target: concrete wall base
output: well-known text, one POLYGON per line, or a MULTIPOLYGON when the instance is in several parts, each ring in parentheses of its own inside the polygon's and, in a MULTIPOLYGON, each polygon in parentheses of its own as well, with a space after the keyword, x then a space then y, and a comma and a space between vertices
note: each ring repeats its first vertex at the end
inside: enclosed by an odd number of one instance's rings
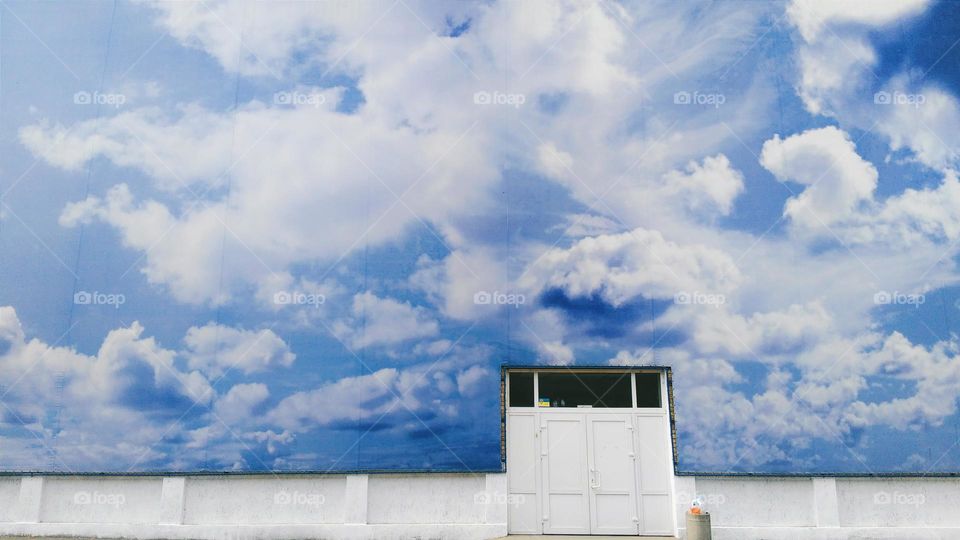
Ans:
MULTIPOLYGON (((875 528, 845 527, 713 527, 713 540, 877 540, 955 540, 960 538, 960 527, 941 528, 936 527, 930 528, 885 527, 875 528)), ((680 538, 685 537, 682 530, 680 538)))
POLYGON ((505 474, 435 474, 223 475, 166 477, 152 476, 0 476, 0 536, 54 536, 108 538, 195 540, 285 540, 292 538, 363 540, 424 538, 458 540, 483 540, 507 535, 506 482, 505 474))
MULTIPOLYGON (((676 515, 682 517, 693 496, 702 498, 712 521, 712 539, 719 540, 955 540, 960 538, 960 481, 958 477, 804 477, 734 476, 679 476, 675 478, 676 515)), ((684 521, 680 518, 678 535, 685 539, 684 521)))
POLYGON ((486 540, 506 535, 506 525, 484 524, 377 524, 299 525, 295 524, 275 525, 168 525, 101 523, 2 523, 0 527, 0 536, 72 536, 102 538, 118 538, 192 540, 288 540, 292 538, 333 538, 347 540, 368 540, 421 538, 461 540, 486 540))
MULTIPOLYGON (((331 538, 355 540, 427 538, 431 539, 480 540, 506 536, 510 498, 505 474, 430 474, 330 474, 167 476, 0 476, 0 536, 71 536, 109 538, 196 540, 285 540, 291 538, 331 538)), ((705 476, 681 476, 674 479, 675 516, 681 518, 692 497, 701 496, 711 517, 713 540, 960 540, 960 478, 926 478, 912 477, 864 478, 705 476)), ((684 521, 679 519, 678 536, 685 539, 684 521)))

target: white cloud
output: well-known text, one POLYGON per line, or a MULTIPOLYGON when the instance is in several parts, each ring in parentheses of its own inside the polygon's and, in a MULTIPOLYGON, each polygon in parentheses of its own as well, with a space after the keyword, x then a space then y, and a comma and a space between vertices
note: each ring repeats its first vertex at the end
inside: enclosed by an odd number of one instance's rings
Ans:
POLYGON ((448 339, 441 339, 428 343, 418 343, 413 350, 414 354, 425 354, 431 356, 442 356, 448 354, 454 348, 454 343, 448 339))
MULTIPOLYGON (((8 427, 22 427, 33 433, 27 439, 31 445, 38 439, 45 445, 51 445, 54 427, 47 414, 50 396, 57 396, 63 409, 56 438, 58 467, 64 466, 77 470, 112 470, 123 464, 130 466, 142 465, 142 459, 164 459, 163 453, 151 447, 160 442, 170 424, 154 414, 171 407, 179 415, 195 403, 201 411, 216 398, 216 393, 204 375, 196 371, 186 371, 178 366, 178 351, 162 348, 152 337, 143 337, 144 328, 137 322, 108 332, 95 356, 84 354, 67 347, 49 345, 38 339, 26 339, 15 310, 11 307, 0 307, 0 334, 7 346, 0 348, 0 383, 5 389, 3 423, 8 427)), ((4 442, 11 450, 5 457, 9 467, 35 469, 47 466, 46 456, 26 447, 16 451, 16 437, 8 437, 4 442)))
POLYGON ((214 411, 218 418, 228 425, 249 419, 254 408, 264 402, 269 396, 269 391, 266 385, 261 383, 242 383, 234 386, 223 396, 216 401, 214 411))
POLYGON ((483 367, 475 365, 458 373, 456 378, 458 391, 463 397, 476 397, 483 389, 482 382, 492 376, 491 371, 483 367))
POLYGON ((339 421, 359 420, 377 417, 395 410, 400 406, 400 393, 397 388, 399 373, 397 369, 387 368, 368 375, 344 378, 334 382, 328 383, 314 390, 295 393, 285 398, 267 415, 271 422, 293 432, 309 431, 315 427, 339 421), (380 404, 372 407, 363 405, 376 401, 380 404))
POLYGON ((263 371, 275 366, 290 367, 295 360, 295 356, 281 338, 268 329, 258 331, 237 329, 211 322, 202 327, 190 327, 183 340, 187 348, 185 352, 190 368, 198 370, 212 377, 217 377, 232 368, 247 374, 263 371))
MULTIPOLYGON (((423 9, 417 5, 371 3, 323 12, 288 3, 275 9, 243 2, 215 2, 208 7, 158 3, 159 23, 181 43, 205 51, 228 71, 259 77, 317 68, 354 80, 364 100, 352 115, 336 111, 344 92, 325 88, 323 107, 289 108, 254 101, 225 112, 185 104, 172 114, 146 107, 67 126, 45 121, 21 129, 20 139, 32 153, 57 167, 74 172, 97 157, 148 176, 152 185, 119 186, 63 208, 62 226, 101 223, 116 229, 124 245, 144 256, 143 275, 182 302, 220 304, 251 293, 266 307, 277 288, 335 294, 338 286, 294 275, 307 264, 326 268, 358 247, 379 247, 410 235, 411 227, 435 230, 450 251, 441 260, 422 259, 410 281, 448 318, 494 320, 504 311, 473 301, 478 291, 523 292, 532 297, 549 287, 621 306, 640 296, 668 300, 681 291, 727 294, 723 306, 675 306, 640 330, 667 323, 691 337, 680 347, 620 351, 613 361, 675 364, 683 425, 702 427, 681 443, 706 465, 751 461, 791 458, 785 448, 861 426, 936 424, 952 412, 954 350, 945 342, 926 349, 876 332, 870 310, 876 289, 909 290, 953 277, 952 265, 926 273, 945 253, 942 243, 960 237, 960 186, 948 170, 959 109, 952 95, 925 87, 926 109, 874 105, 870 71, 878 59, 865 32, 923 9, 923 2, 852 4, 793 2, 787 12, 805 39, 798 45, 799 91, 809 112, 832 116, 841 125, 766 141, 761 163, 782 181, 803 189, 783 210, 795 228, 824 234, 821 219, 852 249, 814 251, 799 238, 718 229, 708 219, 731 214, 745 178, 727 159, 731 147, 766 136, 777 74, 740 77, 719 109, 673 105, 674 92, 703 90, 704 71, 736 66, 762 34, 756 22, 782 6, 753 3, 601 5, 553 1, 423 9), (556 219, 566 220, 565 237, 501 247, 504 235, 477 231, 476 219, 510 211, 499 184, 504 169, 544 174, 574 201, 556 219), (874 200, 878 172, 858 154, 846 131, 871 129, 874 122, 895 149, 912 151, 919 162, 945 171, 942 185, 874 200), (874 363, 929 390, 931 396, 864 404, 859 395, 878 371, 874 363), (771 372, 755 396, 730 389, 744 382, 738 362, 764 362, 771 372), (478 90, 523 94, 525 105, 509 109, 472 104, 478 90), (470 30, 457 39, 441 35, 449 16, 461 22, 469 12, 470 30), (884 248, 891 239, 911 248, 909 260, 884 248), (791 389, 802 389, 804 410, 790 408, 791 389), (916 369, 897 362, 898 356, 916 359, 916 369)), ((271 395, 265 386, 242 382, 211 404, 232 422, 251 424, 241 437, 277 447, 314 428, 363 421, 404 409, 450 412, 424 389, 471 394, 489 370, 457 346, 429 377, 421 367, 340 379, 285 397, 263 418, 248 418, 271 395)), ((108 366, 113 359, 151 356, 157 385, 185 379, 183 393, 205 393, 206 377, 221 372, 257 336, 265 339, 239 371, 250 373, 293 362, 292 352, 272 333, 207 327, 191 329, 185 351, 163 350, 133 326, 113 332, 96 358, 60 348, 53 357, 64 366, 108 366), (180 360, 198 372, 162 375, 180 360)), ((415 354, 439 356, 451 347, 439 334, 440 322, 427 308, 366 292, 356 295, 334 328, 352 347, 390 347, 412 342, 415 354)), ((555 310, 516 310, 520 336, 544 362, 569 364, 584 344, 555 310)), ((0 353, 5 339, 15 352, 35 347, 0 309, 0 353)), ((190 432, 192 444, 205 448, 230 436, 222 426, 210 423, 190 432)), ((299 309, 304 323, 329 313, 299 309)), ((126 411, 105 407, 98 418, 122 417, 126 411)), ((908 82, 894 80, 890 90, 908 91, 908 82)), ((117 426, 136 426, 140 416, 122 419, 117 426)), ((160 434, 147 422, 143 436, 160 434)))
POLYGON ((838 2, 827 0, 793 0, 787 8, 786 12, 791 21, 797 26, 807 41, 817 40, 826 25, 860 24, 875 27, 886 25, 922 11, 930 4, 930 0, 849 0, 838 2))
POLYGON ((517 338, 528 343, 537 353, 537 360, 547 365, 569 365, 574 362, 575 354, 572 348, 563 342, 568 339, 566 325, 562 316, 557 310, 549 309, 538 309, 524 316, 517 338))
POLYGON ((908 66, 884 81, 877 72, 878 55, 871 42, 870 32, 921 13, 931 4, 928 0, 832 2, 817 0, 795 0, 787 9, 788 16, 804 38, 796 52, 800 71, 798 91, 808 111, 836 118, 843 125, 888 137, 891 150, 909 149, 916 161, 942 172, 956 166, 958 146, 951 136, 960 125, 960 105, 955 97, 911 71, 908 66))
POLYGON ((692 212, 698 214, 715 212, 721 215, 727 215, 732 211, 733 200, 744 190, 743 175, 733 168, 724 154, 704 158, 702 164, 690 161, 684 171, 674 170, 664 176, 664 184, 662 191, 674 198, 677 204, 683 204, 692 212))
POLYGON ((547 365, 570 365, 574 363, 575 355, 571 348, 558 341, 552 341, 550 342, 542 342, 537 344, 539 351, 538 360, 547 365))
MULTIPOLYGON (((850 244, 884 244, 914 249, 926 246, 941 253, 940 257, 946 258, 946 254, 955 251, 955 246, 942 246, 946 242, 951 242, 960 237, 960 182, 955 171, 948 171, 940 185, 932 188, 918 189, 908 188, 898 195, 888 198, 872 212, 855 215, 837 231, 850 244)), ((928 265, 932 266, 936 263, 932 261, 928 265)))
POLYGON ((591 214, 575 214, 567 216, 565 223, 552 228, 550 232, 557 231, 562 231, 563 235, 572 238, 577 238, 622 232, 623 227, 615 221, 603 216, 591 214))
POLYGON ((196 183, 213 186, 223 183, 222 175, 229 167, 232 153, 231 122, 229 118, 192 105, 181 109, 179 118, 171 118, 158 108, 140 108, 108 118, 86 120, 69 127, 44 123, 24 127, 20 131, 20 141, 36 155, 53 165, 72 171, 77 170, 94 157, 103 156, 122 167, 138 168, 156 178, 161 186, 167 189, 176 189, 196 183), (204 148, 204 152, 197 152, 197 148, 204 148))
POLYGON ((536 291, 553 287, 561 289, 570 297, 582 297, 596 294, 612 305, 619 306, 641 295, 650 298, 671 299, 682 291, 723 292, 735 287, 740 273, 731 259, 721 251, 700 245, 683 246, 666 240, 660 232, 642 229, 636 229, 625 233, 586 238, 578 241, 568 249, 551 249, 528 270, 525 281, 530 289, 536 291))
MULTIPOLYGON (((146 264, 142 271, 150 283, 166 285, 178 301, 192 303, 221 303, 228 298, 229 292, 221 289, 220 255, 224 234, 221 208, 195 207, 188 210, 180 218, 174 217, 166 206, 155 201, 136 204, 132 194, 124 183, 110 189, 104 199, 92 196, 83 201, 67 205, 60 217, 61 226, 71 227, 98 219, 119 230, 123 244, 127 247, 142 251, 145 255, 146 264)), ((242 268, 259 269, 252 266, 242 268)))
POLYGON ((905 81, 894 80, 882 90, 889 94, 891 100, 901 100, 885 106, 885 110, 878 115, 877 129, 889 137, 892 150, 909 149, 914 152, 916 160, 929 167, 943 171, 956 166, 958 146, 953 135, 960 124, 960 104, 954 96, 937 87, 930 85, 913 90, 905 81))
POLYGON ((51 346, 38 339, 27 339, 14 309, 0 306, 0 384, 5 388, 3 426, 32 431, 31 436, 4 438, 5 455, 11 467, 34 469, 48 466, 48 455, 35 452, 36 438, 55 449, 57 466, 77 470, 113 470, 120 466, 137 468, 159 463, 171 468, 189 468, 212 460, 242 468, 251 444, 263 444, 270 454, 295 440, 292 433, 348 419, 369 418, 386 412, 419 411, 429 404, 435 385, 470 393, 489 371, 466 363, 483 359, 474 352, 461 351, 457 360, 444 360, 402 370, 384 370, 368 377, 350 377, 285 398, 269 413, 258 412, 272 395, 266 383, 239 381, 222 394, 212 387, 204 372, 218 373, 225 363, 213 360, 211 347, 217 344, 222 357, 238 358, 239 348, 252 346, 251 360, 239 366, 239 373, 254 373, 275 365, 286 365, 294 359, 287 346, 270 331, 248 331, 214 324, 191 328, 184 338, 185 348, 178 350, 164 348, 137 323, 108 332, 95 356, 84 354, 67 347, 51 346), (49 396, 58 396, 63 412, 56 426, 49 421, 49 396), (319 407, 296 418, 295 405, 305 399, 319 407), (186 442, 171 451, 169 440, 180 438, 186 442), (450 377, 459 372, 455 384, 450 377))
POLYGON ((245 434, 245 438, 257 442, 267 444, 267 449, 270 454, 275 454, 279 446, 293 442, 295 437, 289 431, 283 431, 278 433, 271 430, 269 430, 245 434))
POLYGON ((312 389, 296 392, 284 398, 264 416, 269 423, 291 433, 305 433, 325 426, 360 423, 383 422, 384 427, 392 425, 394 417, 419 416, 420 420, 414 422, 413 428, 422 429, 431 422, 435 413, 442 422, 455 422, 458 418, 458 405, 444 396, 454 391, 472 393, 478 389, 477 384, 490 374, 490 370, 482 365, 489 361, 489 351, 483 348, 459 349, 447 358, 433 360, 401 369, 387 368, 363 375, 346 377, 324 383, 312 389))
POLYGON ((443 394, 450 394, 457 388, 449 374, 439 372, 433 374, 433 378, 437 389, 443 394))
POLYGON ((339 338, 348 341, 353 348, 362 348, 374 346, 390 346, 416 339, 435 336, 439 330, 438 322, 424 308, 389 298, 381 298, 368 291, 354 296, 351 313, 352 319, 338 321, 334 328, 339 338))
POLYGON ((870 72, 877 60, 875 51, 863 37, 841 37, 830 33, 813 43, 800 47, 797 54, 800 73, 798 92, 809 112, 831 116, 846 112, 846 103, 837 101, 836 96, 846 94, 857 94, 863 102, 868 94, 872 102, 872 94, 865 89, 866 85, 861 86, 859 78, 870 72))
MULTIPOLYGON (((481 251, 464 238, 464 221, 498 208, 495 187, 505 162, 530 170, 541 139, 568 153, 575 147, 576 178, 564 179, 573 196, 591 205, 607 183, 628 171, 630 178, 619 183, 628 193, 604 200, 617 214, 646 217, 648 208, 670 208, 649 193, 654 186, 633 180, 652 172, 654 179, 728 139, 730 126, 739 131, 754 123, 744 111, 763 108, 769 97, 752 87, 739 105, 719 111, 668 107, 650 119, 644 135, 622 133, 622 121, 638 110, 637 97, 668 101, 680 83, 699 80, 703 67, 737 57, 761 15, 742 5, 712 5, 708 17, 692 6, 604 6, 571 2, 555 3, 423 6, 374 2, 341 10, 317 10, 291 3, 273 9, 225 0, 206 7, 155 3, 160 25, 181 43, 207 52, 228 70, 258 77, 287 72, 291 56, 355 78, 365 101, 353 115, 334 110, 342 95, 338 89, 316 89, 327 97, 322 107, 276 107, 253 101, 225 113, 186 104, 173 114, 146 107, 67 126, 43 122, 21 129, 21 140, 35 155, 58 167, 75 170, 97 156, 146 173, 160 189, 174 192, 180 203, 152 200, 145 189, 111 205, 101 194, 64 211, 63 224, 95 219, 118 229, 126 245, 144 255, 143 272, 151 283, 166 285, 180 302, 222 304, 304 262, 334 262, 359 246, 377 246, 425 225, 436 227, 453 250, 481 251), (501 107, 474 105, 472 96, 480 90, 524 94, 527 104, 513 112, 530 130, 505 126, 501 107), (537 109, 539 96, 562 96, 569 105, 547 116, 537 109), (439 36, 450 22, 471 19, 470 30, 457 38, 439 36), (678 47, 677 35, 702 36, 701 47, 678 47), (222 282, 213 270, 221 252, 230 258, 222 282), (195 204, 196 195, 230 182, 230 203, 215 188, 195 204), (324 242, 316 242, 316 215, 325 215, 324 242), (516 85, 500 89, 506 66, 516 85), (422 82, 444 73, 443 80, 426 89, 422 82), (675 118, 679 121, 667 138, 659 135, 675 118), (648 47, 636 47, 634 34, 643 36, 648 47), (630 169, 642 157, 643 170, 630 169), (510 49, 499 46, 511 35, 510 49)), ((693 202, 715 205, 725 213, 735 186, 724 180, 700 186, 695 168, 689 182, 705 189, 703 194, 687 193, 693 202)), ((482 314, 460 296, 443 300, 448 313, 463 319, 482 314)))
POLYGON ((199 4, 174 2, 150 2, 159 13, 158 24, 182 44, 207 51, 228 71, 238 71, 247 75, 278 76, 283 72, 290 56, 296 50, 306 47, 323 36, 316 27, 323 19, 321 10, 306 9, 294 3, 283 3, 270 6, 240 2, 219 1, 199 4))
MULTIPOLYGON (((957 209, 960 187, 955 171, 947 169, 939 186, 921 189, 909 188, 884 200, 875 199, 874 194, 878 181, 878 173, 874 166, 860 157, 846 133, 834 127, 806 131, 781 140, 778 135, 764 143, 760 163, 782 181, 792 181, 805 186, 801 192, 787 201, 783 212, 804 235, 842 241, 847 246, 865 246, 875 251, 894 246, 914 249, 917 257, 927 251, 954 250, 956 246, 946 245, 960 235, 960 213, 957 209)), ((934 265, 942 256, 942 254, 928 260, 927 265, 934 265)))
POLYGON ((553 143, 543 143, 537 149, 538 168, 546 175, 551 177, 564 179, 569 182, 576 177, 571 171, 573 163, 573 159, 571 155, 558 149, 553 143))
POLYGON ((680 346, 651 350, 621 351, 609 362, 614 365, 664 364, 674 367, 679 424, 684 430, 681 450, 687 458, 703 466, 730 466, 733 462, 749 468, 776 460, 790 459, 798 466, 796 451, 804 448, 811 438, 835 439, 867 427, 886 426, 901 430, 938 426, 957 411, 956 394, 960 387, 960 348, 955 337, 926 347, 912 343, 897 331, 888 335, 866 330, 853 337, 844 337, 821 305, 812 304, 746 317, 726 312, 727 307, 671 310, 661 323, 680 330, 690 338, 680 346), (745 393, 737 366, 741 362, 766 362, 771 366, 763 387, 753 387, 754 394, 745 393), (909 396, 878 397, 865 394, 871 384, 878 384, 879 378, 896 380, 912 389, 909 396))
POLYGON ((175 189, 184 202, 181 209, 153 200, 138 202, 127 186, 115 186, 103 199, 95 195, 65 209, 61 222, 65 227, 96 219, 117 228, 126 245, 145 254, 144 273, 151 282, 166 285, 180 301, 195 303, 223 303, 238 289, 284 273, 296 262, 317 260, 336 261, 359 246, 379 245, 406 233, 408 224, 423 228, 430 221, 446 222, 484 204, 486 188, 500 177, 492 164, 482 160, 481 139, 465 120, 426 133, 386 124, 382 120, 346 115, 319 108, 266 108, 255 102, 232 114, 187 109, 176 119, 159 118, 149 111, 133 111, 122 116, 92 120, 63 136, 67 128, 36 125, 22 129, 21 140, 40 157, 57 166, 72 169, 101 154, 118 165, 139 167, 163 189, 175 189), (234 258, 220 290, 219 257, 224 250, 234 258), (316 242, 316 215, 325 215, 325 241, 316 242), (230 202, 219 198, 220 190, 206 191, 230 180, 230 202), (455 148, 459 157, 447 156, 455 148))
POLYGON ((792 305, 784 310, 758 313, 747 316, 731 313, 725 307, 699 306, 695 305, 675 306, 661 324, 682 326, 689 330, 690 340, 686 345, 692 350, 704 355, 772 362, 793 362, 798 351, 809 348, 833 330, 833 322, 831 316, 818 301, 803 305, 792 305))
POLYGON ((943 421, 957 411, 957 393, 960 388, 960 345, 955 339, 939 342, 928 348, 913 344, 902 335, 895 332, 886 338, 877 350, 867 353, 862 360, 866 366, 870 366, 872 374, 888 374, 897 379, 917 382, 913 395, 882 402, 854 402, 846 414, 844 420, 854 426, 861 427, 867 425, 887 425, 896 429, 917 428, 942 425, 943 421))
POLYGON ((760 163, 782 182, 791 181, 804 185, 803 191, 787 201, 784 212, 795 225, 810 229, 827 227, 832 223, 848 217, 865 201, 871 200, 877 184, 878 173, 874 166, 860 157, 854 144, 846 133, 834 127, 814 129, 782 139, 777 135, 763 144, 760 163))
POLYGON ((499 315, 501 309, 513 308, 509 306, 479 303, 476 299, 478 294, 499 292, 513 294, 522 294, 509 278, 507 269, 502 263, 502 257, 496 249, 483 246, 474 246, 455 250, 439 261, 423 255, 418 262, 417 269, 409 279, 411 286, 425 292, 433 303, 439 306, 445 316, 457 319, 477 319, 499 315))

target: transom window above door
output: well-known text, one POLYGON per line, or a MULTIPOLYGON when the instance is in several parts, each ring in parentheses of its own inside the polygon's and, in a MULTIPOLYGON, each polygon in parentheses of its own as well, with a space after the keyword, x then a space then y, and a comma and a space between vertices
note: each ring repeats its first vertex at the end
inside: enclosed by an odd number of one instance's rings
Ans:
POLYGON ((573 408, 662 408, 662 372, 632 371, 529 370, 517 371, 509 370, 508 375, 508 408, 527 407, 556 409, 573 408))

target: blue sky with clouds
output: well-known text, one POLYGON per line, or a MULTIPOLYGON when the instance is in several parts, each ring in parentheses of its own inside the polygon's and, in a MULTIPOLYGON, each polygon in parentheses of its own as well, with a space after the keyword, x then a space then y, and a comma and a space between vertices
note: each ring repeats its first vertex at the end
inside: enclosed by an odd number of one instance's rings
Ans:
POLYGON ((958 245, 960 241, 960 199, 955 134, 960 126, 960 10, 950 1, 650 3, 512 2, 151 2, 38 3, 2 0, 0 11, 0 469, 78 471, 213 470, 498 469, 500 364, 673 366, 681 469, 700 471, 940 472, 960 470, 958 245))

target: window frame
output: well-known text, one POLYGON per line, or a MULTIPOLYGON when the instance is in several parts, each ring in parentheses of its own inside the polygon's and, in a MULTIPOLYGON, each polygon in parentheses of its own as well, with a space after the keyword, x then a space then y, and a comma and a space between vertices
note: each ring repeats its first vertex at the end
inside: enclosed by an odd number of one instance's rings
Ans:
POLYGON ((632 411, 666 411, 668 403, 666 398, 668 394, 664 390, 667 378, 664 370, 655 368, 651 369, 638 368, 628 369, 580 369, 572 368, 568 370, 527 368, 505 368, 505 410, 544 412, 548 411, 571 412, 571 410, 609 411, 613 412, 632 411), (631 407, 539 407, 539 376, 540 372, 551 373, 593 374, 598 373, 629 374, 631 407), (636 373, 648 373, 657 375, 659 386, 659 407, 638 407, 636 373), (515 406, 510 403, 512 373, 533 373, 533 406, 515 406))

